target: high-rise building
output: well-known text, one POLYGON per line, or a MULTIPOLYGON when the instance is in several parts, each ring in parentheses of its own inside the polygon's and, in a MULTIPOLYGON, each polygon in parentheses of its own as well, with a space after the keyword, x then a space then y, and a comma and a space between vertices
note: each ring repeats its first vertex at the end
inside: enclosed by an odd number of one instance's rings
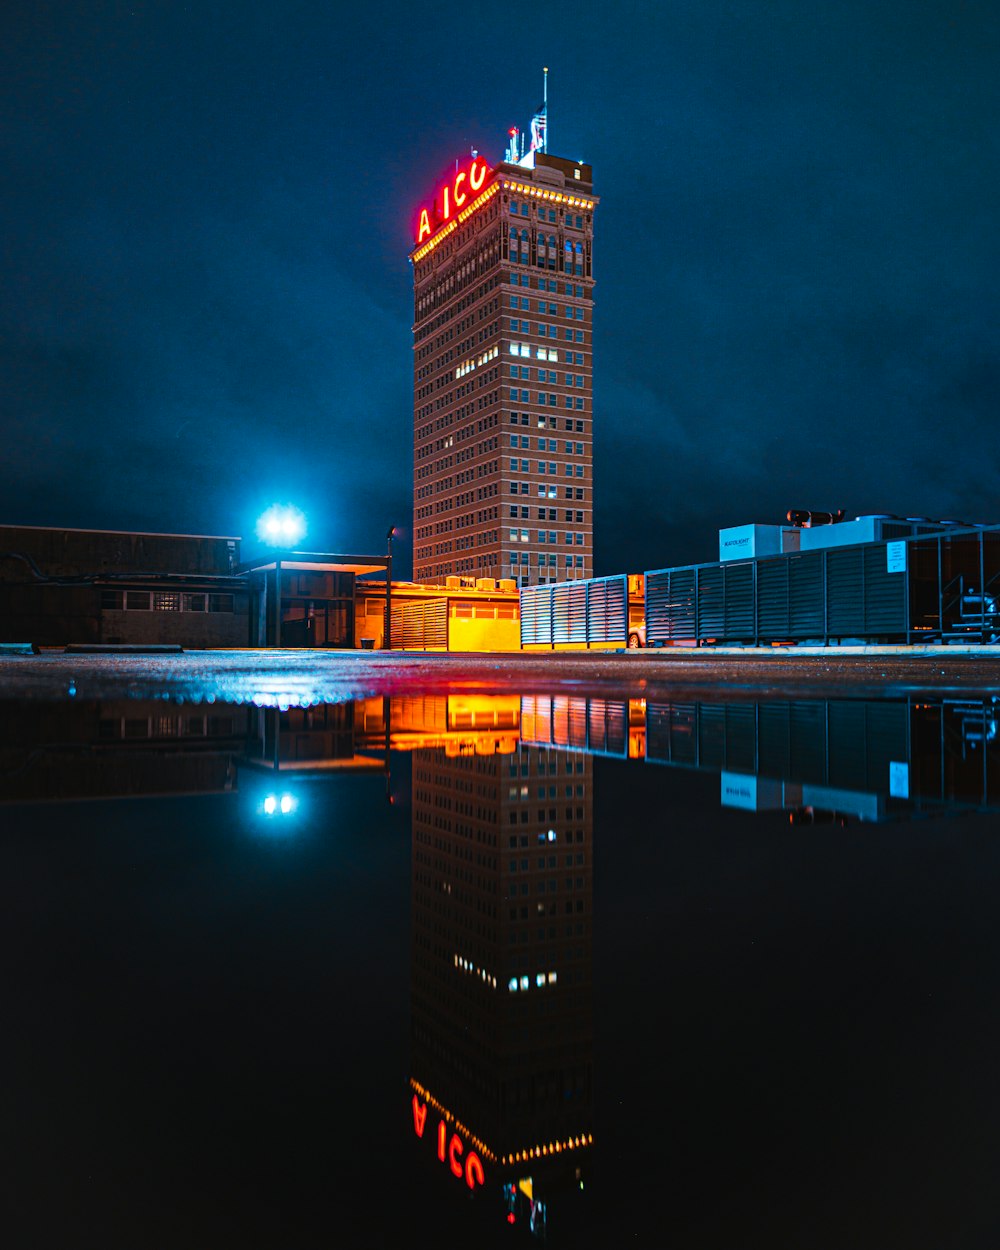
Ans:
POLYGON ((593 435, 592 369, 594 197, 591 166, 534 150, 519 160, 514 147, 495 168, 478 155, 463 164, 418 214, 411 260, 414 280, 414 578, 437 583, 450 576, 515 580, 520 586, 593 576, 593 435))

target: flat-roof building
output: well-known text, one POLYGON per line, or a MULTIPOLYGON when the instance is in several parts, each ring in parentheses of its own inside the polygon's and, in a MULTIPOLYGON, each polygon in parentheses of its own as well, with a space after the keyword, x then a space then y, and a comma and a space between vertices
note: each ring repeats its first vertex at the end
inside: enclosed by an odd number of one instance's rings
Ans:
POLYGON ((519 158, 515 140, 504 161, 492 167, 477 154, 460 166, 417 217, 412 261, 414 285, 414 578, 421 582, 439 582, 451 575, 514 579, 522 586, 593 576, 593 411, 592 370, 594 193, 591 166, 536 149, 519 158))

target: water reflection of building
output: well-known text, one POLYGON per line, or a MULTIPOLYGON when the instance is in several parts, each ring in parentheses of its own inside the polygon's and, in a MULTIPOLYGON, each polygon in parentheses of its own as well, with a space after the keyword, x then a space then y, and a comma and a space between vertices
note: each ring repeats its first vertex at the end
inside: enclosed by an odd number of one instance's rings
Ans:
POLYGON ((413 760, 413 849, 412 1094, 415 1131, 469 1185, 482 1185, 507 1198, 509 1214, 542 1227, 554 1196, 581 1185, 592 1142, 592 760, 547 749, 520 747, 506 756, 419 750, 413 760), (474 1167, 471 1178, 460 1170, 471 1154, 481 1164, 482 1181, 474 1167))
POLYGON ((819 700, 734 704, 650 703, 647 708, 647 760, 720 772, 722 804, 756 810, 789 809, 797 820, 840 818, 878 820, 913 812, 1000 806, 1000 754, 993 747, 996 737, 996 709, 993 701, 920 698, 896 700, 819 700))
POLYGON ((24 701, 5 707, 0 717, 0 802, 227 792, 234 788, 236 779, 235 759, 243 753, 254 709, 222 705, 171 705, 163 702, 74 700, 60 703, 24 701))
POLYGON ((1000 754, 997 699, 812 700, 752 702, 663 702, 532 695, 521 699, 521 741, 719 773, 721 805, 750 810, 789 810, 794 820, 881 820, 915 811, 1000 808, 1000 754))

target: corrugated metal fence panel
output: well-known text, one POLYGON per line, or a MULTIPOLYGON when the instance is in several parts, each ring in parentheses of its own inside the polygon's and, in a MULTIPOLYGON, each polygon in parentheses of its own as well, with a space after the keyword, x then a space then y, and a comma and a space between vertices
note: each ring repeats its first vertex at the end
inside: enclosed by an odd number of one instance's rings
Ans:
POLYGON ((423 604, 424 644, 425 649, 447 649, 449 642, 448 632, 449 608, 447 599, 442 598, 428 601, 423 604))
POLYGON ((568 706, 568 734, 567 745, 579 748, 587 748, 587 715, 588 711, 586 698, 571 697, 567 700, 568 706))
POLYGON ((606 581, 602 579, 593 579, 584 583, 586 587, 587 632, 586 636, 587 642, 605 642, 607 637, 607 588, 606 581))
POLYGON ((551 645, 551 586, 538 586, 521 588, 520 593, 521 645, 551 645))
POLYGON ((758 561, 757 570, 758 631, 761 638, 785 638, 789 633, 788 573, 789 569, 787 558, 758 561))
POLYGON ((725 765, 727 769, 743 773, 754 773, 756 765, 756 704, 735 704, 726 706, 726 746, 725 765))
POLYGON ((832 637, 857 636, 864 634, 864 583, 863 548, 827 551, 828 630, 832 637))
POLYGON ((796 701, 788 704, 789 728, 789 769, 785 779, 811 784, 825 784, 828 779, 828 752, 827 703, 796 701))
POLYGON ((618 756, 628 756, 628 703, 620 700, 591 699, 589 704, 588 715, 588 730, 589 748, 592 752, 618 756))
POLYGON ((886 545, 882 544, 874 547, 865 547, 864 552, 865 603, 865 634, 892 635, 905 632, 906 626, 907 572, 888 572, 886 545))
POLYGON ((890 762, 909 760, 909 705, 904 703, 859 702, 830 702, 829 707, 830 743, 830 784, 845 789, 886 791, 888 787, 890 762))
POLYGON ((754 566, 752 562, 724 564, 724 586, 725 598, 724 621, 724 637, 731 640, 753 641, 755 634, 754 584, 754 566))
POLYGON ((822 783, 826 781, 826 756, 827 744, 825 703, 783 701, 760 703, 757 712, 757 769, 761 775, 778 779, 822 783))
POLYGON ((696 635, 694 598, 695 582, 695 572, 693 567, 647 573, 645 579, 645 603, 647 644, 694 639, 696 635))
POLYGON ((606 586, 606 609, 604 641, 626 641, 628 633, 628 580, 625 574, 603 579, 606 586))
POLYGON ((558 583, 551 587, 552 595, 552 641, 556 643, 586 643, 586 586, 582 581, 573 583, 558 583))
POLYGON ((698 710, 698 763, 700 767, 732 770, 747 773, 755 772, 756 752, 756 709, 754 704, 701 704, 698 710))
POLYGON ((547 701, 535 696, 521 696, 519 710, 520 741, 523 743, 530 742, 548 741, 548 735, 541 737, 542 723, 542 718, 539 713, 540 705, 547 701))
POLYGON ((787 702, 768 702, 759 704, 757 735, 758 762, 757 767, 764 776, 787 780, 791 775, 791 736, 790 707, 787 702))
POLYGON ((724 638, 724 626, 725 603, 724 590, 724 568, 720 565, 698 568, 697 587, 697 637, 701 639, 710 638, 724 638))
POLYGON ((789 638, 821 637, 824 632, 824 619, 823 552, 811 552, 803 554, 788 556, 789 570, 789 638))
POLYGON ((392 607, 392 640, 395 648, 410 649, 424 649, 423 603, 407 603, 392 607))
POLYGON ((648 761, 691 766, 696 766, 698 762, 697 721, 697 705, 693 703, 667 703, 663 704, 647 703, 646 714, 646 757, 648 761))

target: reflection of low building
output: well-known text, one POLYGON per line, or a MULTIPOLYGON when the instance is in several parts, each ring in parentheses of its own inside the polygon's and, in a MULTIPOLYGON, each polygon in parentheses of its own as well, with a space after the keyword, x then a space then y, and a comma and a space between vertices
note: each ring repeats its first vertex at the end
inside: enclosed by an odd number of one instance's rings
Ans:
POLYGON ((232 791, 236 782, 235 758, 243 752, 254 710, 228 705, 175 706, 159 701, 72 701, 63 703, 21 702, 13 714, 0 717, 0 801, 42 801, 131 796, 158 796, 232 791))
MULTIPOLYGON (((353 700, 340 703, 281 709, 271 707, 253 709, 241 764, 262 771, 303 775, 339 771, 377 771, 386 769, 383 738, 358 731, 358 705, 353 700)), ((370 700, 380 706, 383 700, 370 700)))
POLYGON ((463 1159, 474 1153, 482 1168, 484 1185, 509 1201, 515 1220, 533 1211, 536 1224, 560 1192, 580 1187, 592 1143, 591 927, 592 923, 592 761, 552 750, 521 747, 506 757, 419 750, 413 763, 413 1009, 412 1094, 415 1130, 432 1152, 440 1132, 463 1159))

